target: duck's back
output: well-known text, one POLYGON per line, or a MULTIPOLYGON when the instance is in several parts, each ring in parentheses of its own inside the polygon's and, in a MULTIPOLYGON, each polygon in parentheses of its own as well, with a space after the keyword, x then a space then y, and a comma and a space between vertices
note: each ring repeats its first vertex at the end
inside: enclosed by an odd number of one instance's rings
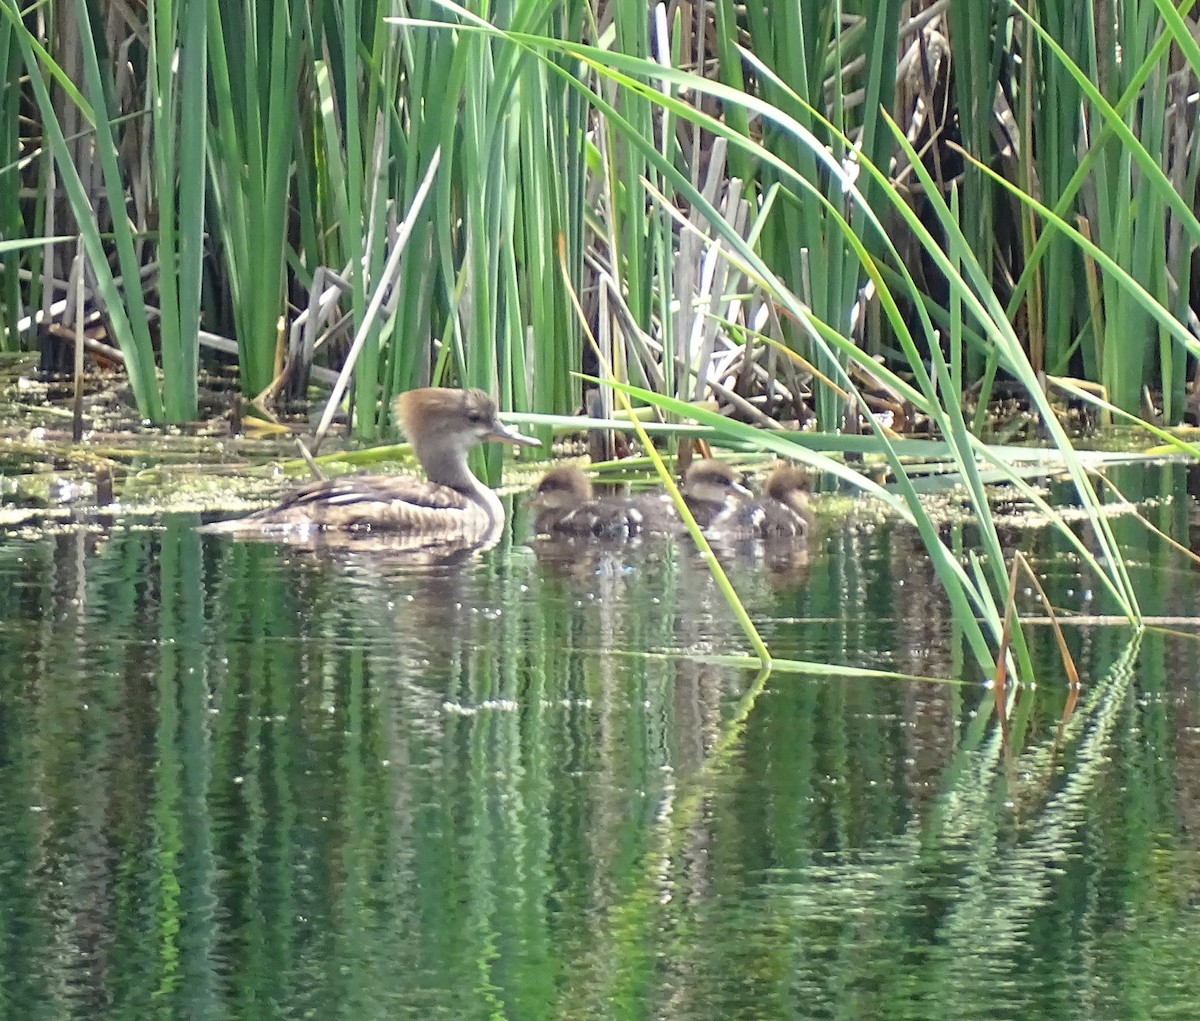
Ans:
POLYGON ((761 512, 757 527, 757 536, 769 540, 791 539, 803 540, 808 537, 811 527, 810 516, 801 513, 789 506, 774 500, 759 500, 761 512))
POLYGON ((332 528, 368 528, 405 533, 460 533, 473 527, 487 527, 491 516, 475 501, 453 488, 413 477, 384 475, 337 478, 310 483, 292 492, 269 514, 273 518, 315 523, 332 528))
POLYGON ((643 517, 639 510, 627 501, 598 498, 589 500, 576 507, 566 510, 546 509, 540 512, 535 520, 534 526, 537 533, 570 537, 590 537, 604 539, 625 539, 634 537, 643 531, 643 517))
POLYGON ((784 503, 767 498, 760 498, 751 502, 733 507, 710 522, 707 528, 711 533, 730 539, 761 539, 773 541, 789 540, 800 541, 807 539, 810 529, 810 522, 807 516, 799 513, 784 503))
POLYGON ((628 503, 641 517, 643 531, 648 534, 669 535, 678 534, 683 528, 673 501, 664 492, 641 492, 628 498, 628 503))
POLYGON ((302 531, 342 530, 379 532, 408 536, 427 536, 434 540, 451 537, 469 542, 483 541, 491 531, 503 528, 502 511, 498 518, 476 500, 451 487, 404 475, 368 475, 342 477, 311 482, 287 493, 277 505, 243 518, 207 526, 207 530, 244 534, 302 531))

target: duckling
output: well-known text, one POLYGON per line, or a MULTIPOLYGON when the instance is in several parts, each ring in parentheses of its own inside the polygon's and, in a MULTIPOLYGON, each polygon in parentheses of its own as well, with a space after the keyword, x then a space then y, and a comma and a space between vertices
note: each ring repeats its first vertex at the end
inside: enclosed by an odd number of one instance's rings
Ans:
POLYGON ((703 459, 693 463, 685 474, 681 490, 691 513, 701 528, 707 530, 720 518, 735 512, 744 505, 744 499, 751 498, 753 494, 739 482, 737 472, 726 463, 713 459, 703 459))
MULTIPOLYGON (((705 529, 724 514, 732 511, 754 495, 737 481, 737 472, 728 465, 715 459, 703 459, 692 463, 685 473, 680 489, 688 508, 701 528, 705 529)), ((643 516, 643 526, 646 531, 667 534, 679 534, 683 529, 675 504, 667 494, 660 492, 633 496, 631 502, 643 516)))
POLYGON ((761 496, 751 502, 729 507, 712 522, 709 533, 724 539, 756 538, 776 542, 786 541, 805 542, 812 532, 814 519, 809 507, 810 482, 805 469, 780 463, 768 476, 761 496))
POLYGON ((528 504, 540 508, 533 524, 537 534, 555 537, 592 537, 604 539, 623 539, 632 537, 642 531, 643 517, 640 511, 628 501, 595 497, 590 480, 577 466, 562 466, 550 470, 543 477, 528 504))

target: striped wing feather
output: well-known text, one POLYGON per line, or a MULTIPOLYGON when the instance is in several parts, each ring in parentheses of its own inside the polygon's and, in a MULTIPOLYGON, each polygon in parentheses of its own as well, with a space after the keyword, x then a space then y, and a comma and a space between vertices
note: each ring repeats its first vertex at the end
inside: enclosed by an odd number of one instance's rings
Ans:
POLYGON ((476 515, 479 509, 461 493, 454 489, 408 476, 331 479, 310 483, 292 492, 271 512, 274 518, 287 517, 291 511, 306 519, 314 505, 320 505, 320 519, 328 526, 339 528, 362 526, 389 530, 433 533, 460 529, 463 521, 453 512, 459 512, 464 518, 476 515))

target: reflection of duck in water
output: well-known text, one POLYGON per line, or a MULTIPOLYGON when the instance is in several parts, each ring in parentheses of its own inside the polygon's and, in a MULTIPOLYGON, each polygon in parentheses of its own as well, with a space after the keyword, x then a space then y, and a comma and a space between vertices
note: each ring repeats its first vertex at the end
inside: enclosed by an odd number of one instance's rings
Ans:
POLYGON ((206 530, 239 536, 326 546, 347 540, 364 549, 379 538, 383 548, 393 552, 484 548, 498 541, 504 527, 504 509, 497 495, 470 472, 466 456, 473 446, 488 441, 538 446, 538 441, 510 429, 498 420, 496 404, 484 391, 473 389, 421 388, 398 396, 395 405, 396 416, 429 480, 400 475, 362 475, 323 480, 308 484, 285 496, 280 504, 241 519, 209 525, 206 530))
POLYGON ((768 476, 761 496, 751 501, 729 506, 709 524, 707 531, 713 536, 728 539, 761 539, 776 543, 788 541, 799 544, 806 543, 813 529, 813 516, 809 507, 810 484, 807 473, 802 468, 781 464, 774 468, 768 476))
POLYGON ((528 504, 539 508, 533 524, 535 533, 558 538, 591 537, 606 539, 622 539, 634 536, 643 530, 643 514, 630 501, 613 498, 595 498, 590 479, 576 466, 564 466, 552 469, 543 476, 528 504))

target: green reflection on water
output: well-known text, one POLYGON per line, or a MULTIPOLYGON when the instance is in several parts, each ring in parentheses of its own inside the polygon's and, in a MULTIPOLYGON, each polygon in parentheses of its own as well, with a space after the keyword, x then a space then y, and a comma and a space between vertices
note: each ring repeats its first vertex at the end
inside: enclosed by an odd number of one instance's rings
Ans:
MULTIPOLYGON (((1197 713, 1193 642, 1151 632, 1137 645, 1119 628, 1071 628, 1068 639, 1088 684, 1059 736, 1066 698, 1049 630, 1032 627, 1029 642, 1043 675, 1024 699, 1010 763, 986 714, 992 697, 977 686, 772 676, 756 694, 754 675, 688 659, 638 657, 638 651, 735 652, 739 640, 718 596, 692 559, 667 547, 555 558, 516 544, 452 570, 412 572, 364 555, 324 556, 199 538, 186 518, 153 530, 79 531, 0 547, 0 1015, 18 1017, 647 1017, 1139 1017, 1186 1009, 1195 938, 1197 713)), ((733 574, 778 655, 953 677, 963 662, 932 575, 910 535, 852 527, 826 534, 818 559, 801 579, 734 563, 733 574)), ((1195 613, 1196 575, 1171 567, 1157 542, 1123 521, 1150 614, 1195 613)), ((1038 534, 1018 538, 1047 568, 1054 602, 1096 612, 1088 586, 1054 539, 1038 534)), ((1161 528, 1187 530, 1178 502, 1154 510, 1161 528)), ((1169 473, 1140 483, 1177 494, 1183 479, 1169 473)))

